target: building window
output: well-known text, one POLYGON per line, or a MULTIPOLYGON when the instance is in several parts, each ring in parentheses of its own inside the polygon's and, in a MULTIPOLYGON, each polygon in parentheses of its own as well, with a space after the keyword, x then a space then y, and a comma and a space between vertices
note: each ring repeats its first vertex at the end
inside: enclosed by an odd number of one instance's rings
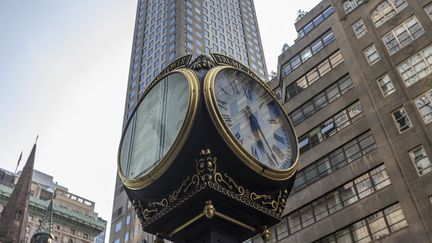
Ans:
POLYGON ((406 1, 407 0, 384 0, 373 10, 371 14, 371 18, 377 28, 386 22, 402 10, 406 8, 408 5, 406 1))
POLYGON ((294 70, 296 69, 314 55, 315 55, 322 49, 334 41, 335 39, 333 32, 330 30, 326 32, 321 36, 300 52, 290 59, 282 67, 282 78, 286 77, 289 74, 294 70))
POLYGON ((323 157, 304 168, 298 171, 294 183, 291 195, 304 189, 308 186, 329 175, 341 168, 342 168, 356 160, 361 158, 370 152, 377 148, 376 144, 371 131, 362 134, 331 152, 323 157))
POLYGON ((353 30, 357 38, 359 38, 366 34, 367 30, 362 20, 363 19, 360 19, 358 20, 353 24, 352 25, 353 30))
POLYGON ((379 86, 384 97, 385 97, 395 92, 395 88, 392 82, 392 81, 389 76, 388 73, 384 74, 384 75, 377 79, 378 86, 379 86))
POLYGON ((333 84, 303 104, 289 115, 292 121, 295 126, 325 107, 332 102, 352 88, 353 88, 353 84, 348 74, 338 81, 333 84))
MULTIPOLYGON (((301 207, 301 208, 290 213, 284 218, 288 219, 283 221, 286 225, 283 229, 280 224, 269 230, 273 231, 275 230, 279 231, 278 228, 282 228, 283 236, 285 238, 290 235, 317 222, 322 219, 327 217, 333 214, 386 187, 392 184, 383 164, 348 182, 328 193, 301 207)), ((278 237, 278 240, 284 239, 282 237, 278 237)))
POLYGON ((408 87, 414 84, 419 80, 425 77, 431 73, 432 59, 432 45, 430 45, 415 54, 407 59, 397 66, 398 71, 402 78, 406 86, 408 87))
POLYGON ((430 90, 423 94, 419 97, 415 99, 415 104, 419 112, 422 117, 425 124, 428 124, 432 122, 432 89, 430 89, 430 90))
POLYGON ((123 207, 122 206, 118 208, 115 212, 116 212, 115 215, 117 216, 121 215, 123 211, 123 207))
POLYGON ((130 224, 131 220, 131 214, 129 213, 126 218, 125 225, 126 225, 130 224))
POLYGON ((347 0, 343 2, 343 6, 346 13, 348 14, 353 11, 359 6, 364 3, 364 0, 347 0))
POLYGON ((423 146, 419 146, 409 152, 411 159, 413 162, 417 171, 420 176, 430 172, 432 171, 432 166, 429 158, 423 146))
POLYGON ((394 120, 399 131, 401 133, 405 132, 407 130, 413 126, 407 113, 405 109, 406 108, 401 107, 392 113, 394 120))
POLYGON ((391 206, 386 208, 350 225, 331 234, 313 243, 336 242, 369 242, 382 239, 382 238, 408 226, 408 224, 406 220, 403 212, 398 202, 397 204, 391 206))
POLYGON ((382 37, 382 39, 390 55, 392 55, 399 51, 402 48, 406 46, 419 37, 425 33, 424 29, 422 27, 415 16, 412 16, 401 24, 382 37))
POLYGON ((432 3, 429 3, 429 4, 424 7, 424 8, 426 12, 432 20, 432 3))
POLYGON ((113 242, 116 243, 120 243, 120 239, 117 239, 113 242))
POLYGON ((341 52, 338 50, 330 56, 313 68, 305 75, 301 77, 286 88, 285 102, 290 100, 302 92, 310 86, 339 65, 344 62, 341 52))
POLYGON ((115 232, 119 232, 121 230, 122 224, 123 223, 119 222, 115 225, 115 232))
POLYGON ((311 21, 306 24, 303 28, 299 30, 298 35, 299 38, 303 38, 305 36, 321 23, 332 14, 334 13, 334 8, 331 6, 330 6, 327 8, 321 13, 311 21))
POLYGON ((324 122, 320 125, 316 127, 300 137, 298 140, 301 154, 306 152, 312 148, 323 142, 359 119, 363 116, 363 110, 361 105, 359 101, 357 101, 324 122))
POLYGON ((371 65, 371 66, 380 60, 380 57, 376 49, 374 44, 372 44, 363 51, 365 55, 367 60, 368 60, 369 65, 371 65))
POLYGON ((129 232, 126 232, 124 236, 124 242, 127 242, 129 239, 129 232))

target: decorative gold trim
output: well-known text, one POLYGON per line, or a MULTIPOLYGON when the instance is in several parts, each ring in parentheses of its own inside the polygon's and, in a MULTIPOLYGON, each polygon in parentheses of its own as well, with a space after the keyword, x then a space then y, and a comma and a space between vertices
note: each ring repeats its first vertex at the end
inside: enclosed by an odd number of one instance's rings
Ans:
POLYGON ((247 166, 256 172, 272 180, 283 181, 292 177, 296 171, 298 167, 299 147, 297 143, 297 137, 291 121, 286 113, 273 94, 268 88, 268 87, 258 80, 255 81, 268 92, 272 99, 274 99, 288 121, 293 135, 294 141, 290 141, 296 144, 295 158, 293 158, 293 164, 288 170, 276 170, 262 165, 257 159, 247 152, 247 150, 241 145, 230 131, 229 127, 225 123, 219 110, 217 107, 216 97, 214 88, 216 76, 223 70, 230 69, 236 70, 245 74, 253 78, 251 75, 239 68, 228 66, 218 66, 211 69, 207 74, 204 81, 204 99, 212 120, 220 134, 231 149, 247 166))
POLYGON ((170 233, 169 234, 170 238, 171 237, 177 233, 184 229, 196 221, 205 216, 203 212, 199 214, 193 218, 189 220, 179 227, 175 229, 170 233))
POLYGON ((184 229, 201 218, 205 217, 210 220, 211 219, 215 216, 217 216, 227 221, 254 232, 257 230, 254 227, 235 219, 227 215, 217 211, 214 207, 211 200, 207 200, 203 212, 194 217, 178 227, 169 233, 170 238, 171 237, 184 229))
POLYGON ((200 86, 198 76, 193 70, 181 68, 165 74, 166 75, 161 76, 159 80, 155 80, 145 92, 138 102, 123 132, 121 141, 119 146, 117 163, 119 176, 124 185, 131 190, 138 190, 146 187, 159 178, 171 165, 175 158, 178 154, 186 141, 191 130, 196 116, 200 99, 200 86), (147 174, 140 178, 136 179, 130 179, 125 176, 120 165, 120 157, 121 149, 126 131, 134 116, 139 106, 147 94, 151 91, 153 87, 165 78, 174 73, 179 73, 185 76, 189 85, 189 104, 185 119, 181 128, 172 146, 161 160, 147 174))
POLYGON ((215 211, 215 216, 217 216, 228 221, 238 225, 249 230, 253 232, 255 232, 255 228, 249 225, 239 221, 229 216, 224 214, 217 211, 215 211))
MULTIPOLYGON (((180 187, 167 196, 157 201, 150 202, 146 202, 138 200, 133 200, 132 203, 138 218, 144 230, 149 225, 155 222, 171 211, 191 198, 199 192, 207 188, 211 189, 239 202, 245 206, 279 220, 281 219, 288 195, 288 190, 284 189, 270 194, 261 194, 251 191, 233 180, 227 173, 222 173, 217 171, 217 159, 214 157, 209 149, 203 149, 200 153, 199 158, 195 160, 196 166, 196 174, 189 176, 181 183, 180 187)), ((205 211, 202 212, 205 217, 215 216, 215 209, 211 202, 207 200, 205 211)))
POLYGON ((213 205, 211 200, 207 200, 209 201, 206 201, 206 206, 204 208, 203 212, 205 216, 209 219, 213 218, 215 214, 215 210, 216 211, 213 205))
POLYGON ((267 226, 265 224, 262 228, 261 237, 265 243, 266 242, 270 239, 271 234, 267 226))

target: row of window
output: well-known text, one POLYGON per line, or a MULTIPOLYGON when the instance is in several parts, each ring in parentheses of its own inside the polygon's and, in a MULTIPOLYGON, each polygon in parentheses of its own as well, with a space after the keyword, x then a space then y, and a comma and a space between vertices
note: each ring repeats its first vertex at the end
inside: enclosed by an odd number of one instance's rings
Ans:
POLYGON ((359 119, 363 116, 363 109, 359 101, 357 101, 343 110, 339 112, 318 126, 303 135, 298 139, 300 152, 303 153, 316 146, 345 128, 359 119))
POLYGON ((346 13, 348 14, 353 11, 359 6, 365 2, 365 0, 345 0, 343 3, 343 7, 346 13))
POLYGON ((384 0, 373 10, 371 14, 371 18, 377 28, 384 24, 386 22, 398 13, 404 9, 408 6, 406 0, 384 0))
POLYGON ((304 228, 349 206, 355 203, 361 199, 374 193, 391 184, 390 179, 385 169, 384 165, 382 165, 350 181, 330 192, 324 195, 286 216, 288 222, 287 225, 286 234, 289 235, 299 231, 304 228))
POLYGON ((352 224, 329 235, 313 243, 334 243, 338 242, 349 243, 360 242, 362 243, 375 241, 380 239, 408 226, 408 224, 399 203, 386 208, 352 224))
POLYGON ((341 96, 353 87, 353 84, 349 75, 346 75, 328 87, 323 91, 314 96, 314 97, 303 104, 289 115, 292 121, 295 126, 307 119, 309 117, 316 113, 341 96))
POLYGON ((330 30, 326 32, 316 40, 293 57, 286 63, 282 66, 282 78, 286 77, 289 74, 303 63, 305 62, 313 56, 315 55, 322 49, 331 43, 335 40, 334 34, 333 34, 332 30, 330 30))
POLYGON ((298 171, 295 179, 291 194, 296 193, 304 189, 308 186, 342 168, 356 160, 363 157, 370 152, 377 148, 372 132, 369 130, 331 152, 323 157, 304 168, 298 171))
POLYGON ((431 73, 432 65, 432 43, 430 45, 421 50, 410 57, 397 66, 397 70, 398 70, 404 82, 407 87, 411 86, 419 80, 425 77, 431 73))
POLYGON ((276 226, 269 230, 272 231, 274 238, 270 241, 276 242, 289 236, 337 212, 382 189, 391 184, 390 179, 385 169, 384 165, 380 165, 337 188, 327 193, 304 206, 296 210, 285 216, 283 220, 276 226))
POLYGON ((424 34, 425 32, 416 17, 417 16, 413 16, 404 21, 404 22, 382 37, 384 43, 390 55, 394 54, 407 45, 424 34))
POLYGON ((339 65, 344 62, 344 60, 340 50, 338 50, 316 66, 306 73, 308 74, 301 77, 296 81, 289 85, 286 89, 286 95, 285 100, 286 102, 290 100, 302 92, 310 86, 339 65))
POLYGON ((305 36, 326 19, 334 13, 334 8, 331 6, 330 6, 327 8, 316 17, 305 25, 304 27, 299 30, 298 35, 299 38, 303 38, 305 36))
MULTIPOLYGON (((119 232, 121 230, 122 226, 122 221, 121 221, 117 223, 116 222, 114 230, 115 232, 119 232)), ((125 225, 129 225, 131 222, 131 215, 129 212, 125 220, 125 225)))

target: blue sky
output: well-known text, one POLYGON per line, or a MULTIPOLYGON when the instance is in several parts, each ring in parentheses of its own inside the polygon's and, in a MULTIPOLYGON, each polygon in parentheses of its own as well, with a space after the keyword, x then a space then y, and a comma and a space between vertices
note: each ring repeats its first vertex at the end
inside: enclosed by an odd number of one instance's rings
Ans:
MULTIPOLYGON (((116 169, 116 156, 120 135, 133 33, 136 4, 136 0, 91 0, 60 1, 48 0, 24 1, 2 0, 0 6, 0 167, 13 171, 20 152, 24 150, 23 161, 28 155, 36 135, 40 135, 37 152, 35 168, 53 176, 54 180, 67 187, 74 193, 96 202, 96 210, 105 220, 110 220, 116 169)), ((276 70, 277 58, 284 43, 292 44, 296 34, 293 24, 298 9, 310 10, 320 0, 305 0, 300 3, 284 0, 255 0, 258 18, 267 64, 269 71, 276 70)))

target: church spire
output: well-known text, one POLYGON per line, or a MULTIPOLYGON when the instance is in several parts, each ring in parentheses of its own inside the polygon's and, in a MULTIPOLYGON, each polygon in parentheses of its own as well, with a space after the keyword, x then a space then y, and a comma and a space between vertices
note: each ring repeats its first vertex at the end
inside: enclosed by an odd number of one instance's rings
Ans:
POLYGON ((54 238, 52 234, 52 227, 53 221, 52 223, 53 209, 53 199, 51 199, 44 217, 39 226, 35 234, 32 236, 31 243, 48 243, 53 242, 54 238))
POLYGON ((19 178, 17 183, 4 208, 0 217, 0 242, 5 243, 10 243, 21 242, 25 240, 25 228, 27 220, 28 214, 28 205, 30 193, 30 189, 32 181, 32 177, 36 150, 36 143, 35 143, 19 178))

